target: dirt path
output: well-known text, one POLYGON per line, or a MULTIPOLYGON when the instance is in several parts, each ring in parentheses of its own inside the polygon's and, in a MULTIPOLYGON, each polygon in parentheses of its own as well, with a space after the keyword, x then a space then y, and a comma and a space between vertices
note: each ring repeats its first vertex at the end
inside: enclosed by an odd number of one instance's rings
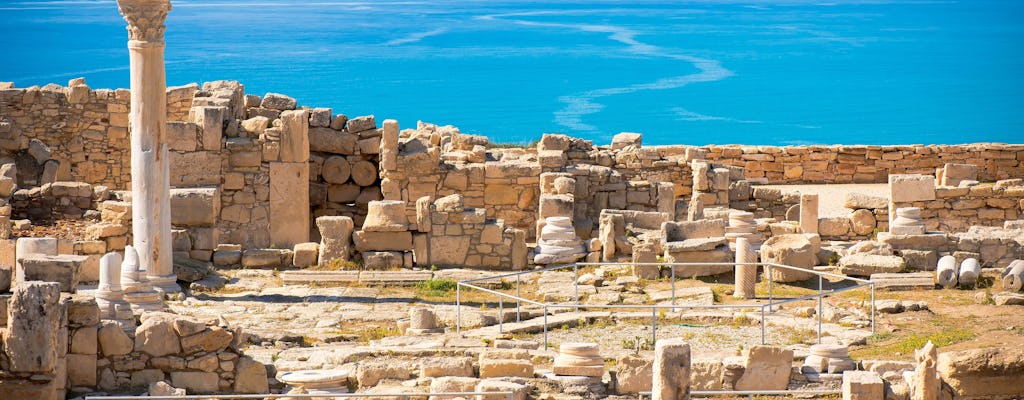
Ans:
POLYGON ((868 195, 889 198, 888 184, 826 184, 804 185, 764 185, 763 187, 776 188, 785 191, 794 192, 798 192, 802 194, 817 194, 819 197, 819 217, 839 217, 848 215, 853 211, 844 207, 845 200, 848 193, 855 192, 868 195))

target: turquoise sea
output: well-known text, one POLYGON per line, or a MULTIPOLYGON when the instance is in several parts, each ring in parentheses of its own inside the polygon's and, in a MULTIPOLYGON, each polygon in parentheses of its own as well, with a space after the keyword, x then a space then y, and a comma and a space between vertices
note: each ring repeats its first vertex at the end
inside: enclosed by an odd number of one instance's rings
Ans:
MULTIPOLYGON (((646 144, 907 144, 911 143, 1024 142, 1024 0, 914 1, 574 1, 412 0, 337 1, 323 0, 172 0, 174 6, 166 25, 168 85, 224 79, 241 80, 249 93, 277 92, 291 95, 304 105, 332 107, 336 112, 398 119, 403 127, 414 127, 417 120, 458 126, 465 132, 488 135, 496 142, 526 142, 546 132, 561 132, 606 143, 619 131, 642 132, 646 144)), ((126 32, 114 0, 0 1, 0 79, 24 87, 84 76, 93 89, 128 86, 126 32)))

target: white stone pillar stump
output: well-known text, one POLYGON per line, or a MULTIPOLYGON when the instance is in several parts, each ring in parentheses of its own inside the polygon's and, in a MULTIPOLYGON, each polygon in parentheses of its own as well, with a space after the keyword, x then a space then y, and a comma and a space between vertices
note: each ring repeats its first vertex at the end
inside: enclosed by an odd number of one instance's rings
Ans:
POLYGON ((129 119, 131 158, 132 204, 132 224, 133 244, 139 255, 140 269, 147 271, 151 283, 164 293, 177 293, 181 291, 173 271, 171 226, 169 194, 169 167, 168 150, 165 135, 166 109, 166 85, 164 59, 164 22, 171 7, 169 0, 118 0, 119 11, 128 23, 130 67, 130 110, 129 119))
POLYGON ((744 263, 756 263, 759 259, 749 239, 739 236, 736 240, 736 254, 735 259, 737 264, 735 268, 735 279, 734 297, 738 298, 751 299, 755 297, 755 287, 757 279, 757 265, 741 265, 744 263))

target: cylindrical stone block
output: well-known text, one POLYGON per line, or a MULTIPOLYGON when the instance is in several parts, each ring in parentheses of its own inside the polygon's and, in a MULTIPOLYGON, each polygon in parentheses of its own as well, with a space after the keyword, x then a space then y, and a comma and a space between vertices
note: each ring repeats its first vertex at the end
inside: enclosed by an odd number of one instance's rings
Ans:
POLYGON ((945 288, 951 288, 956 286, 957 282, 957 266, 956 259, 952 256, 948 255, 942 257, 938 262, 936 269, 936 282, 941 286, 945 288))
POLYGON ((691 354, 689 344, 681 339, 663 339, 656 342, 653 367, 652 400, 688 400, 690 396, 690 376, 691 354))
POLYGON ((1004 289, 1013 292, 1020 291, 1024 285, 1024 261, 1016 260, 1008 266, 1008 271, 1002 278, 1002 285, 1004 289))
POLYGON ((426 308, 418 307, 410 310, 410 328, 415 329, 436 329, 436 320, 434 312, 431 310, 426 308))
POLYGON ((958 277, 959 285, 964 286, 972 286, 976 284, 978 276, 979 276, 981 267, 977 259, 973 258, 967 258, 961 263, 958 277))
POLYGON ((122 257, 119 253, 111 252, 101 257, 99 264, 100 271, 99 276, 99 282, 97 290, 100 292, 106 292, 113 291, 120 292, 122 289, 120 281, 122 257))
POLYGON ((757 276, 757 265, 742 265, 745 263, 757 263, 757 254, 747 238, 740 237, 736 239, 736 253, 735 282, 734 297, 739 298, 752 299, 755 295, 755 288, 757 276))

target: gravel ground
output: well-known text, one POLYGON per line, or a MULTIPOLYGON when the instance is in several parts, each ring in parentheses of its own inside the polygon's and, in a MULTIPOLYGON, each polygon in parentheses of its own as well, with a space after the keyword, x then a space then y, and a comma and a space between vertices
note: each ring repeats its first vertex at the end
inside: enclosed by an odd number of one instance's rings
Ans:
POLYGON ((838 217, 850 215, 853 211, 844 207, 845 200, 848 193, 857 192, 867 195, 888 198, 889 196, 888 184, 883 184, 828 184, 806 185, 763 185, 762 187, 776 188, 785 191, 794 191, 803 194, 817 194, 819 197, 819 217, 838 217))
MULTIPOLYGON (((738 326, 734 327, 725 324, 711 325, 662 323, 656 328, 657 338, 681 337, 686 339, 695 355, 718 355, 732 353, 761 343, 761 325, 738 326)), ((626 322, 620 321, 613 325, 591 325, 569 329, 556 329, 548 332, 548 340, 550 344, 577 342, 593 342, 599 344, 604 357, 615 357, 634 352, 629 346, 635 347, 638 342, 642 346, 649 346, 652 339, 650 323, 645 325, 638 322, 626 322)), ((776 345, 791 345, 794 331, 769 325, 766 330, 768 343, 776 345)), ((543 343, 543 334, 536 334, 531 339, 543 343)))

